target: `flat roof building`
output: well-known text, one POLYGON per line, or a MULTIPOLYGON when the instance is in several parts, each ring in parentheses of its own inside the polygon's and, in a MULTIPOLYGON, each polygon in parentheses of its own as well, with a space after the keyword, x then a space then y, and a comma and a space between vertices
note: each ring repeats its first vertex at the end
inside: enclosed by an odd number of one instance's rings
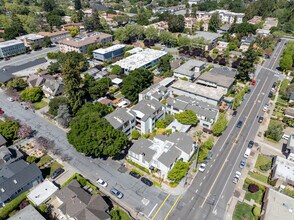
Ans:
POLYGON ((110 47, 104 48, 100 48, 96 50, 93 51, 93 56, 96 60, 105 61, 111 61, 113 59, 124 55, 124 48, 127 46, 123 44, 117 44, 110 47))
POLYGON ((17 38, 17 39, 22 41, 26 47, 30 47, 28 48, 33 49, 34 44, 35 45, 39 47, 40 48, 42 47, 42 43, 43 43, 44 36, 37 34, 26 34, 28 35, 24 35, 17 38))
POLYGON ((5 41, 0 43, 0 58, 4 58, 8 57, 13 56, 27 52, 24 44, 21 40, 8 40, 10 41, 5 41))
POLYGON ((192 59, 190 60, 189 60, 174 70, 174 76, 180 78, 186 78, 189 80, 193 80, 199 76, 201 71, 205 68, 205 63, 202 61, 192 59))
POLYGON ((39 32, 38 34, 43 36, 45 37, 49 37, 52 42, 55 43, 63 39, 70 37, 70 32, 68 31, 58 31, 54 32, 39 32))
POLYGON ((274 160, 273 161, 273 169, 272 173, 271 178, 273 181, 277 181, 275 185, 278 186, 284 185, 285 186, 289 184, 290 185, 294 185, 294 162, 287 159, 281 157, 275 156, 274 160))
POLYGON ((143 50, 123 59, 113 64, 113 65, 117 65, 121 67, 124 71, 126 73, 133 70, 140 68, 148 69, 154 66, 159 63, 161 57, 167 55, 167 52, 158 50, 151 49, 147 48, 148 49, 143 50))

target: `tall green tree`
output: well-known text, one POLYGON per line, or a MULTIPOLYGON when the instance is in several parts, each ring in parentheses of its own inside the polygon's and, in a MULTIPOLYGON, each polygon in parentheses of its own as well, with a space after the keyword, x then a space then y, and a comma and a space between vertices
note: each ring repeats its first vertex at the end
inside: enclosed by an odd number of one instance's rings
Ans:
POLYGON ((156 41, 159 39, 158 32, 154 27, 150 26, 151 27, 147 27, 145 30, 145 33, 146 39, 156 41))
POLYGON ((174 165, 172 169, 168 172, 168 179, 174 182, 178 183, 184 178, 187 173, 189 167, 189 163, 178 160, 174 165))
POLYGON ((25 31, 22 23, 20 19, 15 15, 13 15, 12 18, 10 26, 6 28, 3 36, 5 40, 10 40, 22 35, 26 34, 26 31, 25 31))
POLYGON ((54 116, 57 116, 59 107, 62 105, 68 105, 68 99, 65 97, 59 96, 61 97, 56 97, 52 99, 50 99, 49 106, 49 108, 48 113, 54 116))
POLYGON ((190 110, 187 110, 180 113, 176 114, 175 113, 175 117, 180 123, 188 125, 197 125, 198 121, 197 115, 196 115, 194 111, 190 110))
POLYGON ((293 64, 293 59, 291 55, 289 54, 284 54, 280 60, 280 63, 279 64, 281 68, 283 71, 288 70, 290 70, 292 68, 293 64))
POLYGON ((74 6, 75 10, 79 10, 83 8, 82 7, 81 0, 74 0, 74 6))
POLYGON ((281 137, 282 138, 284 126, 282 125, 284 124, 278 121, 271 121, 266 132, 265 131, 265 136, 272 139, 276 141, 280 141, 281 137))
POLYGON ((28 88, 22 91, 20 95, 21 100, 25 101, 36 102, 41 101, 43 95, 43 91, 42 91, 41 87, 36 87, 32 88, 28 88))
POLYGON ((85 75, 84 83, 84 87, 86 91, 87 91, 86 96, 88 99, 94 100, 101 97, 105 96, 111 84, 111 80, 108 78, 104 78, 97 80, 94 79, 94 77, 87 74, 88 75, 85 75))
POLYGON ((212 128, 212 131, 215 136, 220 136, 227 126, 228 125, 228 121, 225 114, 223 113, 222 112, 219 116, 218 120, 215 122, 212 128))
POLYGON ((20 129, 20 124, 18 122, 14 121, 0 121, 0 134, 8 141, 6 142, 11 142, 15 140, 17 138, 19 127, 20 129))
POLYGON ((249 74, 254 72, 255 70, 254 62, 256 61, 257 55, 256 51, 251 47, 250 46, 249 50, 244 53, 244 57, 241 61, 237 69, 239 73, 236 77, 239 79, 246 81, 249 80, 249 74))
POLYGON ((44 11, 48 12, 53 11, 56 7, 55 1, 53 0, 44 0, 43 3, 43 7, 44 11))
POLYGON ((213 32, 217 32, 217 31, 221 24, 221 22, 218 16, 219 16, 218 13, 213 13, 215 14, 212 14, 211 18, 210 18, 208 26, 208 30, 213 32))
POLYGON ((184 17, 183 15, 170 15, 168 19, 168 30, 171 32, 178 32, 182 33, 183 32, 185 28, 185 24, 184 17))
POLYGON ((16 78, 8 82, 6 87, 9 89, 15 89, 17 91, 21 91, 25 89, 28 85, 22 78, 16 78))

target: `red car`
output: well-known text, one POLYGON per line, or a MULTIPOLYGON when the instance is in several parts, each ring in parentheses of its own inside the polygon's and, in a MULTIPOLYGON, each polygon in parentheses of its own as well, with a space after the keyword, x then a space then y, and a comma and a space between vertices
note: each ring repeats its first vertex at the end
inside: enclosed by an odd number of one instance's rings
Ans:
POLYGON ((256 84, 256 81, 254 80, 252 80, 251 84, 254 85, 256 84))

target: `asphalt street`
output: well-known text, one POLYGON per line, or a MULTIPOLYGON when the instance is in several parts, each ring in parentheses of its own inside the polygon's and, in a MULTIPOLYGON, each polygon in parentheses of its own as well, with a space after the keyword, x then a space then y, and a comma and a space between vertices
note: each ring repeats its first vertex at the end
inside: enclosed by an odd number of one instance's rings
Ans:
POLYGON ((245 99, 239 107, 237 116, 233 117, 228 126, 213 149, 213 158, 207 163, 207 168, 204 173, 198 173, 188 189, 184 194, 171 214, 168 219, 173 219, 177 220, 186 219, 224 219, 227 206, 230 199, 234 192, 235 185, 231 182, 236 171, 240 171, 239 164, 247 147, 249 141, 253 140, 258 130, 259 125, 257 120, 258 116, 264 115, 262 109, 265 104, 269 102, 268 94, 274 81, 277 81, 277 70, 279 59, 283 51, 285 40, 282 40, 277 46, 271 58, 264 63, 263 66, 256 71, 256 85, 251 88, 251 93, 247 94, 245 99), (236 125, 239 120, 243 121, 243 126, 237 129, 236 125))

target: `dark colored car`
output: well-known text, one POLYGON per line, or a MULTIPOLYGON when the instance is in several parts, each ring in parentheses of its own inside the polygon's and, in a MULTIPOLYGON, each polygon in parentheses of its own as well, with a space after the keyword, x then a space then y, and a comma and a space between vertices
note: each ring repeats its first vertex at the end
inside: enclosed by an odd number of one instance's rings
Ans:
POLYGON ((268 98, 272 98, 273 97, 273 93, 271 92, 269 92, 268 97, 268 98))
POLYGON ((134 177, 138 179, 142 176, 141 175, 133 171, 129 171, 131 172, 129 174, 134 177))
POLYGON ((237 111, 235 110, 232 115, 234 118, 237 114, 237 111))
POLYGON ((240 121, 237 123, 237 128, 241 128, 243 123, 244 122, 240 121))
POLYGON ((149 186, 152 186, 153 184, 153 182, 148 179, 144 177, 142 177, 141 180, 143 183, 149 186))
POLYGON ((56 178, 64 172, 64 169, 62 168, 57 168, 59 169, 55 170, 51 176, 52 179, 55 179, 56 178))
POLYGON ((249 141, 248 146, 248 148, 252 148, 254 144, 254 141, 250 140, 252 141, 249 141))
POLYGON ((263 117, 261 115, 258 119, 258 122, 261 123, 263 122, 263 117))
POLYGON ((246 160, 242 159, 244 160, 241 160, 239 167, 242 169, 244 168, 246 164, 246 160))
POLYGON ((272 86, 272 88, 275 88, 277 83, 275 81, 272 86))
POLYGON ((251 91, 251 89, 248 89, 247 91, 248 95, 251 91))
POLYGON ((111 193, 115 195, 117 198, 122 199, 124 195, 124 194, 115 188, 112 188, 111 191, 111 193))

